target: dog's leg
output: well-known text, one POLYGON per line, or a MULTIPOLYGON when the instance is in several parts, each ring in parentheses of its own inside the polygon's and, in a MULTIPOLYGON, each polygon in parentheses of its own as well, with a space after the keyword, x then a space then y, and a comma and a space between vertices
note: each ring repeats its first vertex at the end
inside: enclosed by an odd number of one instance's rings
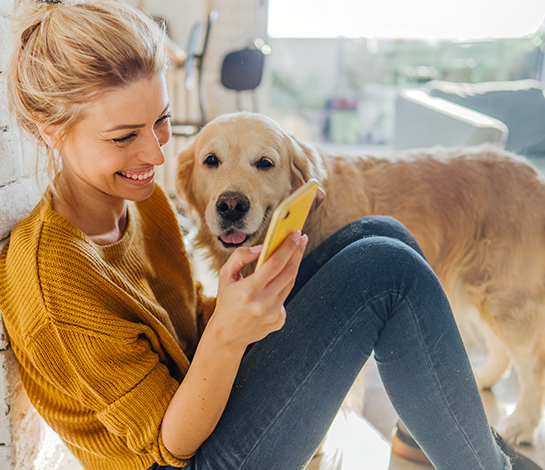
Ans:
POLYGON ((540 301, 527 292, 509 290, 508 286, 503 286, 495 292, 489 291, 488 302, 484 303, 481 314, 487 325, 484 331, 491 347, 499 350, 502 345, 504 359, 493 358, 487 359, 480 381, 481 386, 489 386, 501 376, 500 371, 505 370, 507 353, 512 359, 518 378, 520 391, 515 411, 496 426, 499 433, 507 441, 517 444, 532 444, 534 439, 534 432, 540 421, 545 389, 545 335, 543 331, 545 323, 545 313, 540 301), (492 365, 487 370, 486 364, 492 365))
POLYGON ((540 420, 543 403, 544 389, 544 365, 542 362, 542 355, 537 355, 532 351, 527 351, 526 354, 517 353, 514 360, 514 366, 518 376, 520 387, 520 393, 517 406, 514 412, 500 423, 497 427, 498 432, 507 440, 516 444, 532 444, 534 439, 534 432, 538 425, 540 420))
POLYGON ((487 354, 485 362, 481 369, 475 372, 475 376, 479 387, 482 390, 490 389, 495 383, 497 383, 508 370, 510 365, 511 359, 503 344, 483 321, 482 326, 487 348, 487 354))
POLYGON ((487 353, 485 362, 480 370, 474 370, 475 377, 480 390, 490 389, 507 371, 510 365, 510 357, 505 347, 496 335, 491 329, 481 318, 478 308, 469 298, 466 287, 460 279, 456 279, 450 284, 450 288, 446 292, 452 307, 455 318, 465 345, 468 350, 475 348, 482 349, 485 345, 487 353))

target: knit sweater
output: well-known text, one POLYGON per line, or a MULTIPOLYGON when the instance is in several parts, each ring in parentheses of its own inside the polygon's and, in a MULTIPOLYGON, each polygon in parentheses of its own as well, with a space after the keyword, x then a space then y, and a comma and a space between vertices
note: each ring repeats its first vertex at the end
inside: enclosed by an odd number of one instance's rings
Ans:
POLYGON ((112 245, 100 246, 53 210, 45 197, 29 216, 18 223, 0 257, 0 308, 14 352, 18 360, 21 379, 32 404, 64 441, 87 470, 146 470, 155 462, 164 465, 184 466, 190 456, 176 456, 168 452, 161 439, 161 422, 169 402, 187 371, 202 328, 214 307, 214 300, 202 297, 200 286, 193 282, 190 265, 176 218, 168 200, 160 188, 156 188, 152 196, 143 202, 129 203, 127 228, 122 238, 112 245))

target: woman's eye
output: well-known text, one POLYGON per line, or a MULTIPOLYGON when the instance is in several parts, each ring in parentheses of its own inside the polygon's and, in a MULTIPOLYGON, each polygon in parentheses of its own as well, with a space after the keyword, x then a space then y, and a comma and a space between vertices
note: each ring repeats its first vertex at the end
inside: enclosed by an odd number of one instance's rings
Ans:
POLYGON ((171 117, 171 113, 169 112, 156 121, 156 124, 160 125, 166 123, 171 117))
POLYGON ((135 139, 136 135, 135 133, 132 133, 128 135, 120 138, 112 139, 115 143, 125 143, 131 141, 134 137, 135 139))
POLYGON ((274 163, 270 158, 266 157, 263 157, 255 163, 256 168, 262 170, 268 170, 274 167, 274 163))
POLYGON ((204 165, 208 166, 209 167, 216 167, 219 165, 219 161, 217 157, 213 154, 209 154, 204 161, 204 165))

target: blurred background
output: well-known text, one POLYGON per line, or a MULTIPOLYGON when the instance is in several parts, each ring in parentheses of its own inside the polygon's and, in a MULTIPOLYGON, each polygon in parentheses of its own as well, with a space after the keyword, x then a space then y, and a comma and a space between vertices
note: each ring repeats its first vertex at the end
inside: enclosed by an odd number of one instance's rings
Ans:
MULTIPOLYGON (((242 110, 261 112, 276 120, 288 131, 312 142, 344 152, 378 152, 436 145, 470 145, 491 142, 532 158, 545 156, 545 101, 543 97, 544 67, 545 2, 534 0, 460 0, 456 2, 385 0, 373 3, 351 0, 132 0, 166 25, 171 44, 173 66, 169 73, 169 83, 174 115, 174 137, 166 150, 170 161, 206 122, 221 114, 242 110)), ((172 165, 165 167, 165 185, 172 187, 172 165)))

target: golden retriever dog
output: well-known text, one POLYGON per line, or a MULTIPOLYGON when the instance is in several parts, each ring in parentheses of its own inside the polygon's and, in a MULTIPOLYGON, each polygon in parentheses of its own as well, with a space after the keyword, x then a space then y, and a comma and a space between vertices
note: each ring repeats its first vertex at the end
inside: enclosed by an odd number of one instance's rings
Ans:
POLYGON ((516 410, 497 426, 504 438, 516 443, 532 443, 534 432, 540 420, 544 394, 545 350, 545 182, 526 160, 493 147, 462 149, 435 149, 403 153, 394 158, 330 156, 286 133, 278 124, 262 115, 246 113, 219 116, 208 124, 178 157, 177 192, 196 217, 199 230, 196 242, 208 250, 214 268, 219 269, 237 246, 251 246, 262 242, 272 213, 279 202, 311 177, 317 178, 327 195, 307 228, 310 251, 350 221, 368 215, 387 215, 396 218, 412 232, 443 285, 457 320, 469 317, 478 321, 488 352, 483 368, 476 375, 479 386, 484 389, 492 387, 507 371, 512 360, 518 374, 520 394, 516 410))

